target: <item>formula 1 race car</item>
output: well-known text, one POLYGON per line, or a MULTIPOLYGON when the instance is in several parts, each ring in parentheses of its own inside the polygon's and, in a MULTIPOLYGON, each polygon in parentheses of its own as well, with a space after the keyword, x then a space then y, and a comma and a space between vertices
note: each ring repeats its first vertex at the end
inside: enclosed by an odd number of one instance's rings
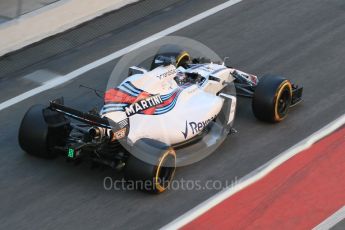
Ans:
MULTIPOLYGON (((191 58, 187 52, 176 49, 175 50, 161 49, 153 59, 150 70, 135 66, 129 69, 129 76, 119 85, 106 91, 104 95, 104 104, 100 111, 82 112, 64 105, 63 98, 52 100, 49 106, 39 105, 32 106, 26 113, 21 123, 19 131, 19 143, 22 149, 32 155, 45 158, 52 158, 61 154, 71 161, 91 160, 97 164, 103 164, 124 171, 124 176, 127 180, 153 182, 143 189, 157 193, 165 191, 173 178, 175 170, 179 160, 179 151, 191 152, 196 153, 201 152, 222 136, 231 132, 236 109, 237 96, 252 98, 252 109, 255 116, 260 120, 267 122, 279 122, 286 118, 290 107, 295 105, 301 101, 303 88, 293 84, 283 76, 267 75, 259 79, 255 76, 227 66, 223 63, 214 63, 204 58, 191 58), (227 90, 232 83, 236 91, 236 96, 227 90)), ((180 160, 183 161, 185 154, 180 160)))

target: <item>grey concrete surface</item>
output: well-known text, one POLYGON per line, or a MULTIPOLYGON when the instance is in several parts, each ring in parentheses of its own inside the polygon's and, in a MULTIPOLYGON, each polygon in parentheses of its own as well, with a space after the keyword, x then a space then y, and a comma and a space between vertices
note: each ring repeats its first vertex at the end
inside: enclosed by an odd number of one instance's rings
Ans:
POLYGON ((3 19, 0 23, 3 22, 13 19, 22 15, 36 10, 52 3, 59 1, 60 0, 0 0, 0 19, 3 19))
MULTIPOLYGON (((243 2, 179 31, 175 34, 198 40, 212 48, 222 56, 229 56, 233 66, 260 75, 267 73, 280 73, 305 87, 304 102, 292 110, 288 118, 282 123, 275 125, 268 124, 257 121, 252 114, 249 100, 241 99, 237 112, 235 126, 239 133, 227 139, 223 145, 211 156, 191 166, 182 168, 177 171, 176 179, 197 180, 204 182, 211 179, 230 182, 245 175, 276 156, 281 152, 317 130, 345 112, 344 100, 345 68, 344 62, 345 50, 345 2, 340 0, 289 0, 244 0, 243 2)), ((106 191, 102 186, 105 175, 118 179, 122 176, 110 170, 90 170, 87 165, 73 166, 60 159, 49 161, 27 156, 19 147, 17 141, 17 132, 21 118, 29 106, 36 103, 46 103, 48 99, 64 95, 68 104, 80 109, 87 110, 102 103, 91 92, 78 88, 79 84, 91 85, 96 88, 104 88, 116 60, 89 72, 69 83, 26 100, 0 112, 1 157, 0 164, 0 195, 1 199, 0 222, 0 229, 156 229, 173 220, 217 192, 213 190, 188 191, 184 190, 171 191, 157 196, 135 191, 106 191)), ((78 49, 50 59, 31 67, 31 71, 42 69, 63 73, 103 55, 117 50, 186 17, 192 12, 194 7, 186 3, 186 7, 179 5, 145 18, 139 23, 123 28, 119 31, 85 45, 78 49)), ((17 94, 33 86, 24 85, 4 95, 1 90, 0 97, 1 102, 11 94, 17 94)), ((199 10, 211 2, 203 0, 194 6, 199 10)), ((0 85, 15 79, 21 82, 21 78, 9 78, 1 81, 0 85)))

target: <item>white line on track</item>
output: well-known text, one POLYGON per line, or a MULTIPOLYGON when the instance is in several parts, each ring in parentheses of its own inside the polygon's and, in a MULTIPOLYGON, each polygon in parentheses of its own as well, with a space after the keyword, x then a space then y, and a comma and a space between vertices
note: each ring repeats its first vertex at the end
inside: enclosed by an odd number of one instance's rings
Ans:
POLYGON ((321 223, 312 229, 315 230, 326 230, 330 229, 338 223, 344 219, 345 219, 345 206, 343 206, 343 207, 330 216, 325 220, 321 223))
POLYGON ((330 134, 340 127, 345 124, 345 114, 340 117, 305 139, 290 148, 260 167, 239 180, 239 182, 234 186, 228 188, 216 194, 200 204, 170 223, 160 228, 165 230, 170 229, 178 229, 189 223, 215 206, 236 193, 259 180, 264 177, 276 168, 281 165, 288 160, 302 151, 308 148, 316 142, 321 139, 330 134))
POLYGON ((226 2, 199 14, 155 34, 129 46, 115 52, 109 55, 97 60, 61 77, 51 80, 40 86, 30 90, 6 101, 0 104, 0 111, 7 108, 28 98, 36 95, 40 93, 58 86, 78 77, 83 74, 91 70, 109 62, 128 53, 146 45, 161 38, 177 31, 212 15, 242 1, 243 0, 230 0, 226 2))

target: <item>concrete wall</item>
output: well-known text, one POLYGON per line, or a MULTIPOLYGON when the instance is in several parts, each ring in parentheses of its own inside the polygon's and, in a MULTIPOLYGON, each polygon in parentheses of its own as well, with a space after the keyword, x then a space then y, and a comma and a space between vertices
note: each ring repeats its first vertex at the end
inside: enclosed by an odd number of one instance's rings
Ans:
POLYGON ((138 1, 139 0, 62 0, 22 16, 16 19, 0 24, 0 56, 15 50, 19 49, 53 35, 64 31, 103 14, 122 7, 128 4, 138 1))

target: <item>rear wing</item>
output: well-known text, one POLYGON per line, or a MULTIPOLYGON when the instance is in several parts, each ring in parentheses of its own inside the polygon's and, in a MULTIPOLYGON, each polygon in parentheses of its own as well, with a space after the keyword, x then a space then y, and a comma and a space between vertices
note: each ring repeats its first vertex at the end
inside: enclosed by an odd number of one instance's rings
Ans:
POLYGON ((108 119, 92 114, 88 112, 84 112, 65 106, 64 103, 63 97, 61 98, 50 101, 50 104, 48 108, 52 110, 63 114, 67 116, 77 120, 88 124, 92 126, 96 126, 111 129, 112 127, 109 123, 108 119))

